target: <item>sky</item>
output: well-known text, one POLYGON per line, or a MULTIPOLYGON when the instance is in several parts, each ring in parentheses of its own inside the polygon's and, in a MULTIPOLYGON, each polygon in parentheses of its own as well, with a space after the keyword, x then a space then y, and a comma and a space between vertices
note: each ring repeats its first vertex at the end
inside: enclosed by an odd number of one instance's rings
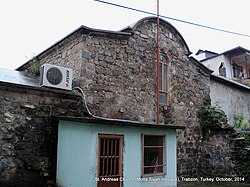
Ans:
MULTIPOLYGON (((16 69, 33 57, 37 55, 82 25, 84 25, 92 28, 117 31, 149 15, 105 4, 92 0, 21 0, 0 0, 0 68, 16 69)), ((160 15, 208 26, 240 33, 250 35, 249 11, 250 0, 239 0, 235 1, 223 0, 211 0, 207 1, 195 0, 159 0, 160 4, 160 15)), ((240 46, 250 49, 250 37, 245 37, 221 32, 203 28, 167 19, 164 19, 173 25, 181 34, 192 52, 195 53, 200 49, 213 51, 219 53, 226 51, 235 47, 240 46)), ((110 2, 154 13, 156 13, 156 0, 103 0, 110 2)))

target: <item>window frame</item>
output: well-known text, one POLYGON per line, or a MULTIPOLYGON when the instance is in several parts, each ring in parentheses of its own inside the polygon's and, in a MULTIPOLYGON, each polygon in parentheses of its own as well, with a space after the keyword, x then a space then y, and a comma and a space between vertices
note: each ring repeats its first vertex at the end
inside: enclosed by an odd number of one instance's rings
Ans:
POLYGON ((148 177, 159 176, 165 176, 166 174, 166 155, 165 151, 166 149, 166 145, 165 141, 166 139, 166 135, 156 134, 142 134, 142 178, 148 177), (146 146, 146 148, 161 148, 162 150, 162 157, 161 155, 162 160, 162 164, 158 165, 150 166, 151 167, 162 167, 162 172, 156 173, 146 173, 144 172, 145 166, 144 158, 145 154, 145 136, 150 137, 155 137, 159 138, 160 136, 162 139, 162 146, 146 146))
MULTIPOLYGON (((123 176, 123 148, 124 136, 119 134, 98 134, 98 161, 97 172, 97 176, 98 178, 101 177, 121 177, 123 176), (116 163, 118 166, 118 171, 117 169, 118 175, 101 175, 106 172, 103 171, 101 171, 101 167, 100 165, 102 156, 103 157, 105 157, 110 158, 115 156, 109 155, 101 155, 101 148, 102 150, 101 143, 101 139, 117 139, 119 140, 119 144, 116 143, 114 144, 119 146, 118 158, 118 163, 116 163)), ((106 168, 107 172, 106 171, 107 174, 109 169, 108 167, 106 168)), ((111 142, 111 146, 112 148, 112 144, 111 142)), ((109 145, 107 145, 108 147, 109 147, 109 145)), ((112 174, 112 171, 111 172, 112 174)))
POLYGON ((170 82, 169 73, 169 60, 168 56, 163 53, 160 53, 160 70, 159 85, 160 83, 159 90, 159 99, 160 105, 168 105, 169 103, 169 98, 168 100, 169 94, 169 86, 170 82), (164 94, 166 98, 165 97, 166 102, 161 102, 161 100, 162 94, 164 94), (161 58, 163 55, 165 59, 165 61, 164 62, 161 58), (165 68, 166 65, 166 70, 165 68))

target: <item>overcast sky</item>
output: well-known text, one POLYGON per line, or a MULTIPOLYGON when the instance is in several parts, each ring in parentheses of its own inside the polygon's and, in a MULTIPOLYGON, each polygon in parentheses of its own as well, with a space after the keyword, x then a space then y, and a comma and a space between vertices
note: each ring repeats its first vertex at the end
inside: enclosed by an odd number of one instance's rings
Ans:
MULTIPOLYGON (((93 0, 4 0, 0 0, 0 68, 4 68, 15 69, 59 40, 80 26, 83 25, 93 28, 111 30, 119 30, 131 24, 148 15, 100 3, 93 0)), ((250 35, 250 23, 248 14, 250 2, 249 0, 239 0, 235 1, 225 0, 211 0, 207 1, 195 0, 160 0, 160 14, 166 16, 200 24, 250 35)), ((168 21, 177 28, 184 38, 192 52, 195 53, 199 49, 209 50, 220 53, 235 47, 240 46, 250 49, 250 38, 225 33, 202 28, 166 19, 168 21)), ((110 2, 127 6, 151 12, 156 12, 156 0, 105 0, 110 2)))

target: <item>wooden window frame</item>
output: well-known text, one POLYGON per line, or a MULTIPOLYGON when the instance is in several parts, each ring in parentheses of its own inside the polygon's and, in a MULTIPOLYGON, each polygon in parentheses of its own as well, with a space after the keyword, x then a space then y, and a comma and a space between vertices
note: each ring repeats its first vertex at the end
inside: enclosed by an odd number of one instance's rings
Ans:
POLYGON ((159 93, 161 98, 161 94, 165 94, 166 98, 166 103, 160 102, 161 105, 168 105, 169 101, 168 102, 169 98, 168 100, 169 94, 169 80, 170 82, 169 73, 169 60, 167 56, 163 53, 161 53, 160 56, 160 75, 158 76, 162 77, 160 79, 160 88, 159 93), (164 57, 166 60, 165 61, 161 60, 161 56, 165 56, 164 57), (166 66, 166 71, 164 67, 164 66, 166 66), (165 84, 167 85, 164 86, 164 84, 165 84), (165 90, 164 88, 165 87, 165 90))
MULTIPOLYGON (((124 136, 122 135, 106 134, 98 134, 98 174, 97 172, 98 177, 122 177, 122 171, 123 155, 123 142, 124 136), (119 139, 119 152, 118 175, 110 175, 106 176, 101 175, 101 158, 101 139, 103 138, 110 138, 119 139)), ((106 156, 109 157, 114 157, 112 156, 106 156)), ((103 174, 104 172, 104 171, 102 172, 103 174)), ((104 170, 104 165, 103 168, 104 170)), ((106 173, 108 173, 107 171, 106 173)), ((112 169, 111 170, 112 172, 112 169)))
MULTIPOLYGON (((166 170, 166 158, 165 151, 166 147, 165 140, 166 136, 165 135, 153 134, 142 134, 142 178, 149 177, 158 176, 162 176, 166 175, 165 168, 166 170), (146 173, 145 175, 144 171, 145 167, 144 163, 144 159, 145 147, 147 148, 148 147, 152 148, 153 147, 162 148, 162 163, 161 165, 149 166, 152 167, 162 167, 162 172, 156 173, 146 173), (152 137, 162 137, 162 141, 163 145, 161 146, 145 146, 144 144, 145 136, 152 137)), ((147 165, 146 167, 148 167, 147 165)))

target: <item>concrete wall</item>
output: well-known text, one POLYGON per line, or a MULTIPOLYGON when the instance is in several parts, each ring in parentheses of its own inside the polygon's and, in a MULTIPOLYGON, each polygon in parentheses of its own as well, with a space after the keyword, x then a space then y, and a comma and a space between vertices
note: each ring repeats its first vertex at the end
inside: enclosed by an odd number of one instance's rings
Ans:
POLYGON ((124 136, 123 159, 123 176, 124 178, 123 187, 159 187, 176 186, 177 182, 166 181, 177 178, 176 173, 177 173, 176 166, 176 134, 174 129, 170 130, 148 129, 136 127, 122 127, 82 123, 64 121, 60 121, 59 127, 57 170, 57 185, 64 187, 77 187, 81 186, 88 187, 92 187, 96 186, 97 168, 98 155, 97 151, 98 143, 98 133, 109 134, 118 134, 124 136), (166 136, 166 147, 165 151, 166 157, 166 176, 151 177, 157 179, 161 179, 161 182, 145 182, 137 180, 142 176, 142 148, 141 135, 142 133, 149 134, 160 134, 166 136))
POLYGON ((219 55, 219 56, 206 60, 202 61, 201 63, 202 63, 212 70, 214 71, 213 74, 218 75, 219 75, 219 68, 222 62, 223 62, 225 67, 226 67, 226 77, 230 79, 234 78, 233 77, 232 73, 232 69, 230 59, 228 56, 223 55, 219 55))
POLYGON ((219 104, 225 112, 227 116, 229 121, 228 121, 230 125, 234 125, 234 119, 235 115, 244 115, 250 122, 250 88, 231 81, 227 80, 226 79, 214 76, 211 76, 211 84, 210 93, 212 104, 219 104))

